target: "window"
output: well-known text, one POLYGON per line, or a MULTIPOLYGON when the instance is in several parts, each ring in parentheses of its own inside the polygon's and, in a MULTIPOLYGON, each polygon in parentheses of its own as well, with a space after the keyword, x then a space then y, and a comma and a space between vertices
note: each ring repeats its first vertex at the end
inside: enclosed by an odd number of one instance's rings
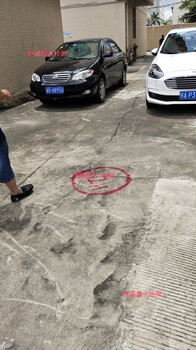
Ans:
POLYGON ((110 52, 109 53, 112 51, 111 50, 109 43, 105 43, 103 48, 103 52, 106 53, 110 52))
POLYGON ((79 42, 79 41, 67 43, 62 44, 57 50, 59 53, 59 57, 53 56, 50 59, 50 61, 56 60, 60 60, 79 59, 79 58, 84 59, 89 59, 97 57, 98 53, 99 45, 99 41, 95 40, 96 41, 91 40, 93 41, 83 41, 79 42), (65 52, 66 54, 65 56, 61 56, 61 52, 65 52))
POLYGON ((121 52, 120 48, 113 42, 110 42, 110 45, 112 49, 112 52, 115 54, 121 52))
POLYGON ((136 38, 136 9, 137 8, 133 7, 133 38, 137 39, 136 38))
POLYGON ((168 54, 175 54, 189 52, 195 52, 196 50, 196 31, 190 31, 192 32, 176 33, 170 34, 167 38, 165 43, 161 51, 161 53, 168 54))

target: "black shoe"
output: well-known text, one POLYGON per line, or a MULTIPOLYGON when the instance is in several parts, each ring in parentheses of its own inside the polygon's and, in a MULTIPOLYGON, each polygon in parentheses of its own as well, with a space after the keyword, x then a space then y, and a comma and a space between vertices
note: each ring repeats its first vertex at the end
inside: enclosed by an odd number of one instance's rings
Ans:
POLYGON ((22 186, 21 188, 23 192, 16 195, 11 195, 11 200, 12 202, 16 202, 30 195, 33 189, 33 185, 31 184, 27 184, 29 185, 22 186))

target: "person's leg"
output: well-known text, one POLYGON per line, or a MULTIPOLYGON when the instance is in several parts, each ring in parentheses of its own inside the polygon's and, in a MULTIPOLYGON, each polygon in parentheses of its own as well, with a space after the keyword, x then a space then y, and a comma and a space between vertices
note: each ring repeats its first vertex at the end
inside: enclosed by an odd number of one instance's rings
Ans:
POLYGON ((9 152, 8 147, 7 141, 5 136, 2 130, 0 128, 0 181, 1 183, 5 183, 9 189, 12 195, 15 195, 19 193, 19 189, 16 184, 15 176, 11 166, 10 163, 8 152, 9 152))
POLYGON ((11 200, 12 202, 16 202, 23 198, 31 194, 34 185, 30 184, 20 187, 17 186, 15 176, 10 164, 9 156, 8 151, 8 147, 5 135, 4 134, 0 128, 0 183, 5 183, 5 185, 9 188, 11 195, 11 200))
POLYGON ((16 183, 16 181, 15 176, 14 178, 9 181, 10 182, 5 183, 8 188, 9 188, 11 195, 17 195, 19 193, 19 189, 16 183))

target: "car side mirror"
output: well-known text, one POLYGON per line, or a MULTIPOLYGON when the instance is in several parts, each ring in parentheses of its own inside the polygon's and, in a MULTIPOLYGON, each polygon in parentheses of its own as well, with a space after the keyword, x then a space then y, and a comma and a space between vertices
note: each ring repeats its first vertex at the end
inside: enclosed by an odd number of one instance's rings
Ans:
POLYGON ((109 52, 105 52, 103 55, 104 58, 108 57, 112 57, 113 56, 113 52, 111 51, 109 52))
POLYGON ((158 52, 159 49, 157 48, 155 48, 151 51, 152 55, 156 56, 158 52))
POLYGON ((49 56, 46 56, 45 59, 46 63, 49 59, 49 56))

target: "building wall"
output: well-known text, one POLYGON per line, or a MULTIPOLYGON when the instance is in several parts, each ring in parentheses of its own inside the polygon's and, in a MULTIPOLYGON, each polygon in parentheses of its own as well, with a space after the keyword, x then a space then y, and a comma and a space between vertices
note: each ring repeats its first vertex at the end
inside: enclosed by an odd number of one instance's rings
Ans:
MULTIPOLYGON (((69 7, 71 8, 63 7, 61 9, 62 13, 63 31, 65 33, 71 33, 71 38, 66 38, 65 41, 89 38, 108 37, 113 39, 120 46, 122 50, 125 50, 126 43, 125 26, 125 3, 112 3, 99 6, 77 7, 69 7)), ((72 1, 66 1, 66 5, 68 5, 72 1)), ((75 0, 74 3, 79 3, 79 1, 75 0)), ((88 3, 87 2, 80 0, 80 2, 88 3)))
POLYGON ((164 1, 162 0, 154 0, 154 6, 150 7, 150 13, 152 14, 153 12, 158 13, 159 17, 162 19, 164 19, 164 15, 165 9, 163 6, 164 5, 164 1))
POLYGON ((41 50, 54 51, 63 41, 62 22, 61 17, 60 4, 59 0, 0 0, 0 30, 1 34, 0 39, 0 47, 1 51, 0 60, 0 89, 6 88, 13 93, 19 92, 28 89, 32 74, 38 66, 45 62, 43 57, 28 57, 28 50, 41 50))
MULTIPOLYGON (((173 0, 173 10, 172 21, 172 25, 174 25, 180 23, 179 18, 183 17, 181 16, 187 11, 185 10, 180 10, 179 7, 181 5, 180 2, 180 0, 173 0)), ((182 4, 182 0, 181 1, 182 4)))
POLYGON ((137 57, 144 56, 146 53, 146 34, 147 14, 147 8, 145 7, 136 7, 138 3, 137 0, 130 0, 128 3, 128 36, 127 34, 128 39, 127 41, 128 53, 134 44, 138 45, 137 52, 137 57), (133 7, 137 8, 136 9, 136 38, 134 38, 133 31, 133 7))
POLYGON ((77 7, 78 4, 99 3, 101 3, 99 4, 106 2, 104 3, 109 2, 114 2, 117 0, 60 0, 61 7, 62 6, 69 6, 69 5, 73 6, 73 5, 77 7))
POLYGON ((147 51, 151 51, 154 48, 158 48, 159 46, 159 41, 161 37, 162 34, 166 36, 167 33, 171 30, 177 28, 181 28, 196 27, 196 23, 193 23, 189 24, 183 24, 173 25, 157 26, 147 27, 147 51))
POLYGON ((138 57, 146 55, 146 35, 147 15, 147 11, 146 7, 138 7, 136 11, 137 15, 136 20, 136 43, 138 46, 137 51, 137 55, 138 57))
POLYGON ((139 1, 135 0, 128 0, 128 3, 122 2, 116 3, 111 0, 111 4, 103 4, 109 1, 103 0, 96 0, 96 3, 100 2, 101 6, 94 6, 91 1, 83 0, 61 0, 61 5, 63 28, 63 32, 70 34, 65 37, 65 41, 81 39, 92 37, 110 37, 115 40, 122 50, 128 53, 133 46, 134 43, 138 45, 138 51, 137 49, 138 56, 143 56, 146 52, 146 26, 147 20, 146 7, 137 7, 139 1), (136 38, 133 38, 133 6, 136 8, 136 38), (82 4, 86 6, 80 6, 82 4))

